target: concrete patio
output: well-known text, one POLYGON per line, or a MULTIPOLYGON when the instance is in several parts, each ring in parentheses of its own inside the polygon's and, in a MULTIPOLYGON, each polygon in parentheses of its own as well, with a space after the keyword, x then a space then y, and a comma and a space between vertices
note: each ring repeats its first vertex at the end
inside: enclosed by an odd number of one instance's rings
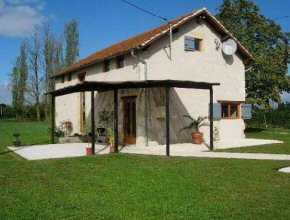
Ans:
MULTIPOLYGON (((85 156, 87 143, 69 143, 67 144, 57 144, 39 145, 19 147, 9 147, 7 148, 16 153, 22 157, 28 160, 37 160, 46 159, 61 158, 72 157, 85 156)), ((276 154, 247 153, 237 153, 215 152, 210 152, 206 145, 196 145, 188 143, 184 144, 170 144, 170 156, 195 157, 222 158, 250 159, 271 160, 290 160, 290 155, 276 154)), ((136 154, 157 155, 165 155, 166 149, 166 145, 157 145, 159 146, 143 147, 137 147, 133 146, 123 147, 119 147, 120 153, 136 154)), ((282 142, 270 140, 246 139, 244 142, 237 145, 236 143, 236 147, 241 147, 274 143, 280 143, 282 142)), ((95 148, 95 152, 97 155, 109 153, 109 147, 105 145, 100 144, 96 144, 95 148)), ((226 147, 216 147, 219 148, 228 148, 226 147)))

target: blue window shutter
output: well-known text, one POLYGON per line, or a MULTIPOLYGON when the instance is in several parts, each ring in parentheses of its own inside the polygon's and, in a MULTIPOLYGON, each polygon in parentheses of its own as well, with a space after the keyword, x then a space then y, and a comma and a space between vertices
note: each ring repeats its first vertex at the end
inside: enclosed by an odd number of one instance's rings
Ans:
POLYGON ((252 117, 252 105, 250 104, 242 104, 242 118, 245 119, 251 119, 252 117))
POLYGON ((216 120, 221 119, 221 103, 213 103, 213 119, 216 120))
POLYGON ((195 51, 195 38, 189 36, 185 36, 184 38, 185 46, 185 51, 195 51))

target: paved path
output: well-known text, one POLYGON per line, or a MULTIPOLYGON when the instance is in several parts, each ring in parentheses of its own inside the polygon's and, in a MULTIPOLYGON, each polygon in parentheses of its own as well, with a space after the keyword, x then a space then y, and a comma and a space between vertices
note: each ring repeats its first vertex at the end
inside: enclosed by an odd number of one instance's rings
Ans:
MULTIPOLYGON (((175 148, 171 148, 170 153, 171 156, 193 157, 212 158, 224 158, 243 159, 247 159, 268 160, 289 160, 290 162, 290 155, 282 154, 275 154, 253 153, 237 153, 215 152, 201 152, 190 150, 190 148, 186 149, 184 148, 178 149, 178 147, 173 147, 175 148)), ((159 147, 126 147, 121 150, 122 153, 137 154, 158 155, 165 155, 165 148, 157 146, 159 147)))
MULTIPOLYGON (((87 144, 81 143, 77 143, 71 144, 58 144, 40 145, 20 147, 19 148, 13 147, 7 147, 11 150, 23 157, 29 160, 35 160, 56 158, 60 158, 82 156, 86 156, 86 148, 87 144)), ((193 144, 192 146, 184 145, 180 145, 176 144, 171 146, 170 151, 171 156, 193 157, 212 158, 223 158, 246 159, 269 160, 290 160, 290 155, 278 154, 247 153, 237 153, 215 152, 207 152, 199 151, 202 149, 196 148, 193 144)), ((157 146, 153 147, 128 147, 120 148, 121 153, 137 154, 156 155, 165 155, 165 146, 157 146)), ((97 144, 96 147, 96 154, 108 154, 110 149, 106 146, 97 144)))
MULTIPOLYGON (((86 154, 86 149, 87 143, 70 143, 68 144, 59 144, 37 145, 32 146, 16 147, 9 147, 7 148, 11 150, 18 154, 22 157, 28 160, 37 160, 46 159, 61 158, 70 157, 85 156, 86 154)), ((103 145, 98 145, 97 143, 96 147, 96 151, 95 149, 96 154, 107 154, 109 153, 109 149, 107 146, 103 145)))
POLYGON ((279 169, 279 172, 290 173, 290 167, 287 167, 279 169))

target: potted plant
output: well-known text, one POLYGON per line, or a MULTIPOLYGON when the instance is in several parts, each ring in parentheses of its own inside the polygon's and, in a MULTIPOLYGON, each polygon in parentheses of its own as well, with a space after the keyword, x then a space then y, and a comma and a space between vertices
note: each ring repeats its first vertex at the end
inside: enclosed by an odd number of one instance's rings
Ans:
POLYGON ((94 151, 93 153, 92 145, 90 143, 92 139, 92 133, 90 132, 91 130, 91 126, 88 124, 86 124, 85 127, 85 137, 86 135, 88 146, 87 144, 86 151, 86 155, 88 156, 93 155, 94 151))
POLYGON ((180 131, 189 129, 193 130, 192 135, 192 143, 195 144, 202 144, 204 140, 203 139, 203 134, 204 133, 200 132, 200 128, 202 127, 210 125, 205 121, 208 117, 205 116, 203 117, 200 116, 197 118, 196 119, 188 115, 186 115, 182 116, 191 120, 191 121, 188 125, 181 129, 182 130, 180 131))
POLYGON ((21 143, 20 138, 19 140, 20 134, 19 133, 15 133, 12 135, 16 138, 13 140, 13 145, 16 147, 20 147, 21 143))
POLYGON ((107 134, 107 144, 109 145, 110 149, 110 153, 117 153, 118 151, 116 147, 115 149, 114 142, 114 130, 113 128, 109 128, 107 134))

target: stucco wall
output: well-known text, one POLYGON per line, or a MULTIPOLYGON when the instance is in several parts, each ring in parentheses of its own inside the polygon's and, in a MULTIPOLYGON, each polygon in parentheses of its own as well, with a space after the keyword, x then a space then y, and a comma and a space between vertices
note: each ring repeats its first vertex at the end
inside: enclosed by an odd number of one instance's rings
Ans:
MULTIPOLYGON (((245 101, 245 80, 244 65, 240 57, 236 54, 232 56, 224 56, 220 48, 216 48, 216 42, 220 42, 220 36, 205 23, 198 25, 194 19, 181 27, 177 33, 173 34, 172 51, 172 56, 169 58, 168 37, 164 37, 154 43, 145 51, 141 53, 136 52, 137 55, 145 59, 148 65, 148 79, 168 79, 185 80, 209 82, 217 82, 222 85, 214 87, 214 102, 223 100, 234 101, 245 101), (190 36, 203 38, 203 51, 186 52, 184 49, 184 36, 190 36)), ((176 88, 171 90, 171 121, 175 122, 171 124, 172 128, 171 138, 173 142, 179 142, 190 141, 188 132, 182 133, 178 131, 187 121, 181 116, 188 113, 194 117, 209 115, 209 92, 204 90, 188 89, 182 89, 176 88)), ((130 54, 125 54, 125 67, 120 69, 116 69, 115 64, 115 58, 110 61, 111 71, 103 73, 101 63, 92 66, 74 73, 70 82, 61 83, 59 78, 55 88, 59 88, 79 83, 76 75, 81 72, 86 72, 86 81, 117 81, 140 80, 144 80, 144 68, 143 64, 137 62, 130 54)), ((214 123, 219 130, 219 134, 221 141, 236 138, 244 138, 244 124, 243 120, 221 120, 214 123)), ((57 111, 60 112, 66 111, 64 107, 69 105, 73 109, 69 114, 61 113, 57 115, 57 121, 66 116, 70 116, 72 121, 77 124, 79 116, 78 108, 79 104, 79 99, 77 94, 73 94, 71 98, 61 98, 61 104, 57 100, 57 111)), ((151 133, 150 137, 160 142, 164 135, 162 128, 165 126, 165 122, 159 119, 158 123, 151 123, 151 133), (159 133, 156 137, 156 131, 159 133)), ((137 129, 138 141, 144 141, 144 122, 142 111, 137 112, 137 129)), ((96 96, 96 104, 97 110, 107 101, 113 103, 112 96, 99 100, 99 93, 96 96)), ((90 92, 86 97, 86 114, 90 118, 90 92)), ((201 129, 205 134, 205 140, 209 141, 209 127, 201 129)), ((154 92, 151 90, 152 99, 159 96, 158 89, 154 92)), ((163 109, 158 107, 151 111, 152 114, 163 109)), ((139 100, 138 106, 142 108, 143 102, 139 100)), ((143 97, 142 93, 140 89, 139 96, 143 97)), ((157 120, 150 116, 149 120, 157 120)), ((120 131, 123 124, 120 124, 120 131)), ((154 103, 150 107, 154 108, 154 103)))
POLYGON ((61 121, 68 120, 72 121, 73 127, 72 134, 75 133, 80 133, 80 94, 78 93, 72 93, 74 94, 69 94, 65 96, 61 96, 57 97, 55 102, 56 106, 56 110, 55 114, 56 120, 55 119, 56 126, 59 126, 61 121))

